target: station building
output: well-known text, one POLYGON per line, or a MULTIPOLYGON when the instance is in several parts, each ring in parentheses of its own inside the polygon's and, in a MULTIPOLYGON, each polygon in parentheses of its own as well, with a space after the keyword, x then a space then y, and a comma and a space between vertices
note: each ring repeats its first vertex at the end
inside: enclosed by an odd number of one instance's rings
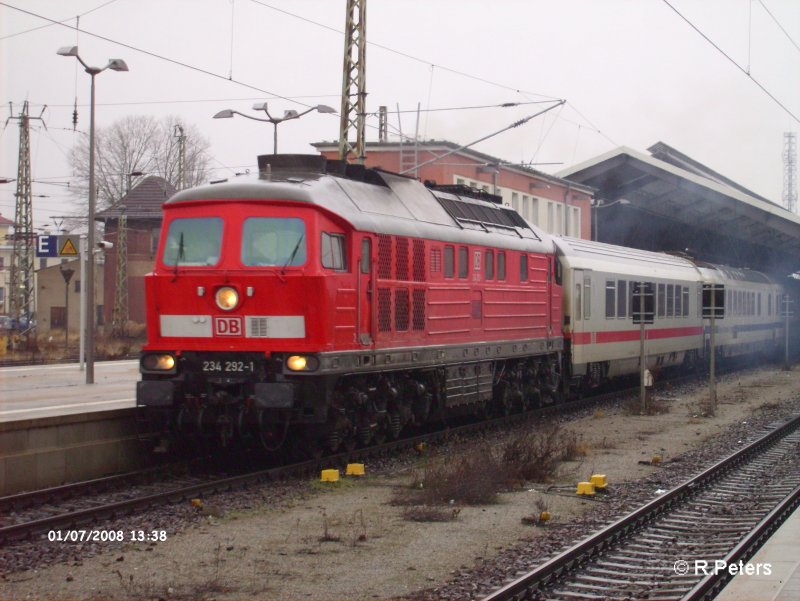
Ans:
POLYGON ((662 142, 648 148, 649 154, 623 146, 561 171, 557 175, 596 189, 592 238, 602 242, 654 251, 682 253, 701 260, 764 271, 783 281, 790 274, 800 272, 800 216, 754 192, 662 142))
POLYGON ((119 265, 126 265, 128 321, 143 324, 145 320, 145 305, 144 276, 152 270, 162 222, 162 205, 178 190, 164 178, 157 176, 147 176, 113 206, 97 213, 97 219, 105 225, 104 239, 115 245, 105 253, 104 277, 105 285, 102 289, 103 320, 106 325, 111 324, 115 305, 119 265), (127 251, 122 264, 120 260, 120 220, 124 215, 126 222, 125 246, 127 251))
POLYGON ((0 315, 7 315, 9 311, 9 294, 11 259, 13 251, 13 245, 9 236, 9 230, 13 226, 13 222, 0 214, 0 315))

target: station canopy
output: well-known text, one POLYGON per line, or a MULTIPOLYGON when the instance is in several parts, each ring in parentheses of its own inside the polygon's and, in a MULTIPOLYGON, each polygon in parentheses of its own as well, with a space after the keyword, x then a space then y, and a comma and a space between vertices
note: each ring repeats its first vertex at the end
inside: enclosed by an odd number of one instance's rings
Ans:
POLYGON ((800 217, 749 190, 663 143, 659 142, 648 149, 650 155, 625 147, 621 147, 560 172, 559 176, 597 189, 593 211, 593 238, 600 241, 647 250, 684 253, 697 259, 767 272, 780 279, 800 270, 800 217))

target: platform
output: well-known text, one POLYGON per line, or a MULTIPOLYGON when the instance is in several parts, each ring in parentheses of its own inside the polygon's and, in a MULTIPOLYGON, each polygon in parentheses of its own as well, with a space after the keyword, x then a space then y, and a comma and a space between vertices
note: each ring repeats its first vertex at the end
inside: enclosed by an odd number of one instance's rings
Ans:
POLYGON ((730 582, 715 599, 715 601, 797 601, 800 597, 800 510, 796 510, 774 534, 769 540, 747 563, 753 565, 769 566, 770 575, 752 575, 740 574, 733 578, 730 582))
POLYGON ((80 370, 78 364, 62 364, 0 368, 0 422, 35 419, 90 412, 134 408, 136 384, 139 378, 138 360, 95 362, 95 384, 85 384, 85 372, 80 370))

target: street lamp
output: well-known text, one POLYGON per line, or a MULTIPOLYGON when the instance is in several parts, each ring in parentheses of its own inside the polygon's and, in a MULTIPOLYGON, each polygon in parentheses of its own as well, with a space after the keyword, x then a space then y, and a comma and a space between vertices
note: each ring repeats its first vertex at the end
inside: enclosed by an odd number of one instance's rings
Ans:
POLYGON ((90 116, 89 179, 89 197, 87 242, 86 305, 87 320, 86 325, 86 384, 94 384, 94 346, 95 324, 95 310, 94 297, 95 293, 94 270, 94 248, 95 244, 94 227, 96 198, 95 179, 95 76, 105 70, 110 69, 116 71, 128 71, 128 65, 121 59, 110 59, 107 65, 103 68, 91 67, 80 57, 77 46, 65 46, 57 50, 58 55, 75 57, 91 77, 90 116))
POLYGON ((268 115, 266 119, 251 116, 232 109, 227 109, 220 111, 212 117, 216 119, 223 118, 231 118, 236 114, 253 120, 272 123, 274 127, 274 137, 273 154, 277 154, 277 128, 278 124, 288 120, 297 119, 310 112, 315 110, 321 113, 336 113, 335 109, 326 105, 316 105, 300 113, 294 110, 288 110, 284 112, 284 116, 279 118, 271 116, 268 110, 268 105, 265 101, 264 103, 256 103, 252 106, 254 110, 262 110, 268 115))
POLYGON ((616 205, 630 205, 632 202, 624 198, 621 198, 607 204, 603 199, 597 199, 591 206, 593 214, 592 224, 594 230, 593 241, 599 241, 599 230, 597 214, 597 210, 607 208, 616 205))

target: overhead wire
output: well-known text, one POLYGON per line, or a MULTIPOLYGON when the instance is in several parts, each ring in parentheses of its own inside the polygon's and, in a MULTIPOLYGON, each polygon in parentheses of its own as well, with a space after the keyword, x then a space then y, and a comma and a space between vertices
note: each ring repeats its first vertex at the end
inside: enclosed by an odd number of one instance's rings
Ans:
POLYGON ((776 97, 768 90, 745 69, 738 64, 738 63, 686 17, 671 4, 669 0, 661 0, 665 4, 693 29, 739 70, 743 73, 760 89, 779 106, 796 122, 800 123, 800 119, 776 97))
POLYGON ((251 84, 219 74, 185 62, 170 58, 160 54, 83 29, 63 23, 31 11, 0 1, 1 6, 48 21, 52 24, 79 31, 85 35, 117 45, 142 54, 218 79, 231 82, 246 88, 258 91, 309 108, 313 106, 251 84))
POLYGON ((800 46, 791 36, 767 7, 762 0, 758 0, 762 7, 772 19, 774 22, 785 35, 794 47, 800 52, 800 46))
MULTIPOLYGON (((0 37, 0 41, 46 28, 53 26, 55 23, 49 23, 51 24, 44 25, 30 29, 6 35, 0 37)), ((108 0, 108 1, 77 16, 78 17, 87 15, 117 1, 118 0, 108 0)), ((60 24, 68 21, 76 17, 70 17, 59 22, 60 24)))

